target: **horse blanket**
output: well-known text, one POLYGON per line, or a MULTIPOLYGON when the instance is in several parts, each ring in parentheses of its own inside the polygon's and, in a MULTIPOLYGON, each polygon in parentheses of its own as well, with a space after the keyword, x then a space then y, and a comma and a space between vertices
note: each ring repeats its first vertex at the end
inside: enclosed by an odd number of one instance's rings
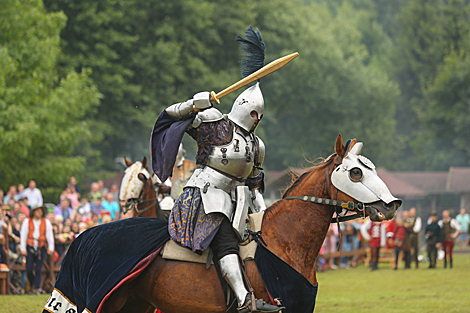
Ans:
POLYGON ((164 243, 170 238, 167 229, 168 225, 166 221, 156 218, 136 217, 102 225, 89 229, 77 237, 72 243, 62 264, 53 292, 44 307, 43 313, 58 313, 99 312, 100 305, 118 285, 136 278, 157 255, 164 243))
MULTIPOLYGON (((102 305, 112 292, 124 283, 136 278, 156 257, 165 243, 170 239, 167 222, 161 219, 144 217, 136 217, 94 227, 84 232, 73 241, 62 264, 53 292, 44 307, 43 313, 100 313, 102 305)), ((304 277, 293 268, 259 243, 255 257, 255 261, 271 298, 280 298, 286 308, 285 313, 309 313, 313 312, 318 285, 314 286, 304 277)))

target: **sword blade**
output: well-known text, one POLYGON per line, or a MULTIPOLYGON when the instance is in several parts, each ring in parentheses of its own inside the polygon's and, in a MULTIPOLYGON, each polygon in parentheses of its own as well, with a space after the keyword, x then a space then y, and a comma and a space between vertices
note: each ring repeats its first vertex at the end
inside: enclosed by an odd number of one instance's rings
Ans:
POLYGON ((239 81, 216 94, 216 93, 212 91, 210 101, 220 105, 219 99, 237 90, 242 87, 247 85, 268 75, 273 72, 278 70, 284 66, 299 55, 298 51, 289 55, 280 58, 271 62, 255 72, 239 81))

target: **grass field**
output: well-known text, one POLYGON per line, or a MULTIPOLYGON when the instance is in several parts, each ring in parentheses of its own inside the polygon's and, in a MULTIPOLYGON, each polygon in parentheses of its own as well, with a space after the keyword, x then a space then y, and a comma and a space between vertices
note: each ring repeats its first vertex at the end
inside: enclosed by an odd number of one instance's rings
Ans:
MULTIPOLYGON (((380 270, 372 272, 363 266, 353 269, 341 269, 318 274, 319 287, 315 312, 330 312, 334 313, 353 312, 369 313, 416 312, 424 313, 433 312, 445 313, 450 312, 470 312, 470 259, 468 253, 454 255, 454 267, 451 271, 442 269, 442 262, 438 264, 438 269, 427 269, 427 263, 422 263, 420 269, 400 270, 394 271, 382 263, 380 270)), ((0 296, 0 313, 40 313, 49 295, 33 296, 22 295, 24 296, 0 296)))

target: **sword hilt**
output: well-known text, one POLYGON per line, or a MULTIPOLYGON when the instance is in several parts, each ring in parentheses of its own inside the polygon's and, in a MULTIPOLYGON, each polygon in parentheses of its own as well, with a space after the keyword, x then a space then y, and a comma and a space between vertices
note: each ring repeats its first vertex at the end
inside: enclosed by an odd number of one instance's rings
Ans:
POLYGON ((210 96, 210 102, 214 103, 218 105, 220 104, 220 100, 217 98, 217 94, 213 91, 211 91, 210 96))

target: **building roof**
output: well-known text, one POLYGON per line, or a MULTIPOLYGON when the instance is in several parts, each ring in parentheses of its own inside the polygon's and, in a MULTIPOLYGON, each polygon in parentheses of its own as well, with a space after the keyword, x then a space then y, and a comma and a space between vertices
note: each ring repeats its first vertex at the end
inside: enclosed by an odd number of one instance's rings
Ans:
POLYGON ((393 174, 399 179, 406 182, 411 185, 423 191, 426 195, 438 194, 442 194, 447 192, 446 188, 448 173, 447 171, 438 171, 434 172, 394 172, 393 174))
POLYGON ((458 193, 465 192, 470 192, 470 167, 450 167, 446 183, 446 192, 458 193))
POLYGON ((389 172, 381 167, 377 169, 378 176, 382 179, 389 189, 392 194, 397 197, 422 197, 426 195, 426 192, 421 189, 414 186, 407 181, 400 178, 394 173, 389 172))

